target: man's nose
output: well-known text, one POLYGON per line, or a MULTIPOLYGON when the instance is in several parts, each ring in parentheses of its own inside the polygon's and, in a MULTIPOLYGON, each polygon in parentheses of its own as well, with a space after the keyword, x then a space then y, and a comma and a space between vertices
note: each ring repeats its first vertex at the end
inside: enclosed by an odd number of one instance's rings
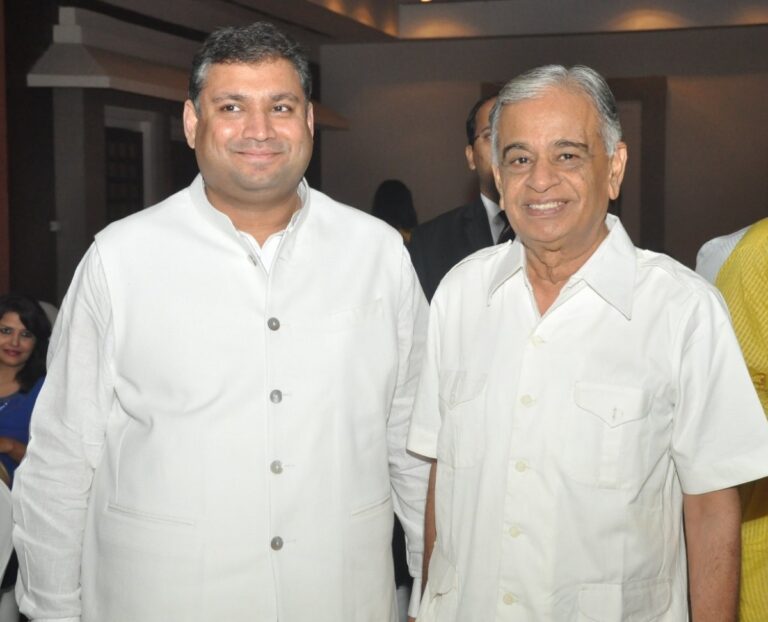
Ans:
POLYGON ((253 111, 248 115, 243 134, 244 138, 250 138, 261 141, 274 137, 274 129, 272 124, 272 120, 268 112, 258 111, 253 111))
POLYGON ((535 161, 532 166, 529 174, 528 185, 538 192, 543 192, 560 182, 559 174, 554 164, 547 159, 543 158, 535 161))

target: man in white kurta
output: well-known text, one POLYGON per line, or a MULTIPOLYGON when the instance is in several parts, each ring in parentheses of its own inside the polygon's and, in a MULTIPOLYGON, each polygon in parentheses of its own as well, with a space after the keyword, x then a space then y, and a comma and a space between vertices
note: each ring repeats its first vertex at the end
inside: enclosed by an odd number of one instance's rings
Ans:
POLYGON ((583 69, 574 77, 564 68, 543 68, 516 91, 503 90, 495 122, 498 131, 497 176, 504 206, 519 236, 516 242, 480 251, 459 264, 444 280, 432 301, 426 358, 409 436, 409 449, 437 460, 434 505, 436 536, 419 621, 459 622, 634 621, 682 622, 688 618, 687 567, 689 563, 695 620, 735 620, 738 568, 738 498, 730 487, 768 473, 768 430, 721 298, 708 284, 671 258, 634 247, 617 218, 604 214, 621 181, 626 148, 617 142, 608 156, 602 144, 609 131, 599 125, 593 104, 577 80, 598 75, 583 69), (710 569, 723 594, 701 596, 710 569), (682 515, 684 501, 690 554, 687 561, 682 515), (520 91, 536 95, 515 100, 520 91))
POLYGON ((15 490, 16 540, 21 570, 18 593, 22 609, 31 619, 94 622, 196 622, 248 620, 268 622, 396 622, 391 546, 393 506, 409 535, 410 566, 418 576, 421 562, 421 530, 428 466, 405 452, 405 438, 422 352, 427 306, 399 234, 376 219, 338 203, 300 181, 311 150, 311 108, 290 43, 268 24, 215 32, 214 40, 267 39, 288 48, 259 59, 213 60, 185 110, 185 127, 202 172, 189 188, 102 231, 80 265, 60 313, 52 343, 49 374, 33 417, 31 444, 15 490))

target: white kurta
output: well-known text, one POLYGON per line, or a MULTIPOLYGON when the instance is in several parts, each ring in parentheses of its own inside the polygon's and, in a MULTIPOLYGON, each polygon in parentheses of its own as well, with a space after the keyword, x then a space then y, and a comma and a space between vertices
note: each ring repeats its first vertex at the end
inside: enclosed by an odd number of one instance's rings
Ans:
POLYGON ((768 474, 768 429, 720 296, 705 281, 668 257, 634 248, 619 222, 609 216, 610 234, 586 264, 569 280, 548 312, 540 316, 526 275, 523 248, 519 242, 478 251, 449 273, 433 298, 426 358, 410 431, 409 449, 437 459, 436 509, 437 539, 419 622, 518 622, 645 621, 680 622, 687 619, 685 551, 682 528, 682 496, 721 489, 768 474))
POLYGON ((422 517, 427 465, 405 452, 405 439, 423 348, 427 306, 399 234, 379 221, 301 185, 303 207, 290 224, 268 273, 225 216, 208 204, 199 176, 189 188, 102 231, 80 266, 59 315, 50 350, 49 373, 32 418, 32 439, 15 487, 16 542, 22 571, 18 589, 22 610, 33 618, 100 622, 319 621, 378 622, 395 620, 391 545, 393 504, 409 536, 409 566, 420 574, 422 517))

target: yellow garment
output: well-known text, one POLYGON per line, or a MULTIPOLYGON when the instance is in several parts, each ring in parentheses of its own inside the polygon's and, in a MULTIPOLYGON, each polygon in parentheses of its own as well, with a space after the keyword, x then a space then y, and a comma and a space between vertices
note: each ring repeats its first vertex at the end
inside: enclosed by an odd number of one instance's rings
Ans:
MULTIPOLYGON (((762 219, 748 230, 724 263, 715 281, 728 305, 738 339, 763 408, 768 417, 768 219, 762 219)), ((742 568, 740 614, 741 622, 768 622, 768 478, 741 486, 742 513, 742 568)))

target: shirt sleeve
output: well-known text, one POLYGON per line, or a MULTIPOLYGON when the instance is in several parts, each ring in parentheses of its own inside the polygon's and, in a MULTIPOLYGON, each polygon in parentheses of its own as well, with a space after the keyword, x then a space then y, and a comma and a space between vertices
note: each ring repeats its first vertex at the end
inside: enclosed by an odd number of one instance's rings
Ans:
POLYGON ((437 457, 438 436, 442 422, 439 405, 439 378, 440 336, 439 297, 436 297, 430 306, 426 350, 420 376, 419 386, 416 397, 408 437, 407 446, 410 451, 432 459, 437 457))
POLYGON ((48 374, 33 411, 28 449, 25 459, 18 470, 13 492, 15 529, 14 542, 19 560, 19 578, 17 596, 21 612, 34 621, 78 622, 81 614, 80 575, 82 543, 88 497, 95 467, 101 455, 108 415, 114 398, 113 383, 113 326, 106 281, 97 248, 93 244, 77 269, 54 328, 48 355, 48 374))
MULTIPOLYGON (((398 316, 399 361, 397 382, 388 422, 388 442, 390 461, 390 476, 394 493, 393 498, 394 509, 403 527, 406 538, 409 571, 415 580, 413 591, 416 596, 420 595, 420 579, 422 567, 423 547, 424 510, 429 473, 429 463, 406 451, 406 438, 415 395, 418 383, 418 373, 422 362, 427 318, 427 304, 406 251, 403 247, 401 263, 400 305, 398 316)), ((418 598, 412 597, 408 615, 415 616, 418 608, 418 598)))
POLYGON ((684 492, 688 494, 700 494, 730 487, 768 475, 768 426, 722 299, 713 288, 697 294, 697 300, 681 324, 677 352, 678 379, 671 449, 684 492))

